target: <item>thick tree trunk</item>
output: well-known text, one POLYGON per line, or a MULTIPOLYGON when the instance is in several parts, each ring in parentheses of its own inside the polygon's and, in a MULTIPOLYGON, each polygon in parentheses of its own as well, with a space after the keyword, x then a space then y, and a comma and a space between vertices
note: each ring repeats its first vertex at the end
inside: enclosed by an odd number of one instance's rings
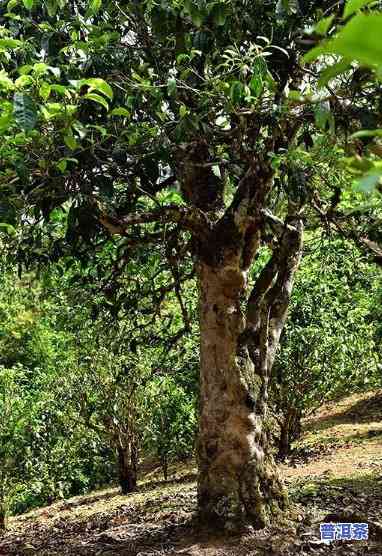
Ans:
POLYGON ((127 449, 123 447, 118 447, 117 451, 118 455, 118 461, 119 483, 121 488, 122 494, 127 494, 135 491, 137 486, 137 461, 136 454, 134 449, 127 449))
POLYGON ((279 478, 275 464, 269 452, 266 428, 267 373, 261 368, 257 368, 250 357, 247 347, 241 343, 241 336, 245 328, 245 317, 241 309, 246 285, 246 273, 233 267, 213 268, 203 263, 199 266, 201 338, 200 425, 198 451, 199 464, 198 493, 200 516, 206 524, 248 522, 257 527, 262 527, 268 523, 273 515, 286 506, 286 493, 279 478))

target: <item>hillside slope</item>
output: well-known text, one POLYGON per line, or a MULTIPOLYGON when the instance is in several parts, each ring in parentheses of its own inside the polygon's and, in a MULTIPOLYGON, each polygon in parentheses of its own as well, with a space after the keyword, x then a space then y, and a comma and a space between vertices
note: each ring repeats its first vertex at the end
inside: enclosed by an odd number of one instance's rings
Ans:
POLYGON ((147 476, 136 494, 122 497, 116 489, 110 489, 56 503, 50 506, 11 519, 7 533, 0 537, 0 555, 80 556, 101 555, 152 556, 162 554, 180 554, 188 556, 257 555, 287 556, 294 554, 382 555, 382 390, 353 396, 335 403, 328 404, 304 423, 304 435, 296 447, 296 455, 281 466, 293 502, 290 519, 280 526, 258 532, 252 531, 241 537, 216 536, 203 529, 195 528, 192 521, 196 504, 195 469, 192 464, 172 468, 172 480, 166 482, 159 480, 155 472, 147 476), (337 541, 328 547, 319 540, 319 523, 323 521, 368 521, 371 539, 367 541, 337 541))

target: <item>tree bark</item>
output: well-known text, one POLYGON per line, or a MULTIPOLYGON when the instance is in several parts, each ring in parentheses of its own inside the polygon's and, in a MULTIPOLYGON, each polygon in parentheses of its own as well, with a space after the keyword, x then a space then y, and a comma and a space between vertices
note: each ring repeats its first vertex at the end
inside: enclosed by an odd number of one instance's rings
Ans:
POLYGON ((198 445, 199 471, 198 498, 202 518, 208 522, 250 521, 254 526, 261 527, 268 523, 272 515, 286 506, 286 495, 277 473, 276 467, 269 453, 268 439, 265 430, 267 387, 266 380, 257 372, 246 348, 240 346, 240 336, 245 326, 245 319, 241 309, 241 299, 245 291, 246 274, 229 268, 215 269, 202 264, 199 271, 200 289, 201 347, 201 386, 199 446, 198 445))
POLYGON ((0 531, 4 531, 6 529, 7 521, 7 514, 5 504, 4 504, 0 502, 0 531))
POLYGON ((285 416, 281 425, 278 454, 278 459, 283 460, 290 454, 292 442, 298 439, 301 434, 301 411, 300 411, 294 407, 290 407, 285 416))
POLYGON ((290 452, 291 442, 290 444, 289 428, 288 424, 286 420, 284 420, 281 426, 280 432, 280 436, 278 444, 278 452, 277 457, 279 460, 283 460, 287 457, 290 452))
POLYGON ((164 480, 167 481, 168 479, 168 461, 167 454, 165 453, 161 456, 160 460, 163 473, 164 480))
POLYGON ((118 459, 119 485, 120 484, 122 494, 127 494, 135 491, 137 487, 137 461, 136 452, 134 448, 128 449, 119 446, 117 449, 118 459))
POLYGON ((285 320, 295 271, 300 260, 302 231, 302 225, 299 219, 296 226, 285 225, 278 247, 259 277, 245 306, 247 295, 247 272, 242 264, 244 247, 239 255, 222 258, 223 264, 209 265, 205 260, 199 261, 198 273, 200 292, 200 328, 201 342, 200 413, 198 455, 199 470, 198 483, 198 498, 200 518, 207 524, 229 527, 233 524, 249 523, 257 528, 265 526, 287 506, 287 496, 271 454, 267 432, 267 412, 268 382, 280 336, 285 320))

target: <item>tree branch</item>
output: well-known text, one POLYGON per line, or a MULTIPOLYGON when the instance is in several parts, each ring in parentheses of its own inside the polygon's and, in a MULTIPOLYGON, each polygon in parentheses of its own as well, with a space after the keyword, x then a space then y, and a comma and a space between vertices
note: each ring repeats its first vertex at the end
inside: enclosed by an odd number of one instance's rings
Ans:
POLYGON ((295 273, 299 265, 302 253, 303 231, 303 225, 301 217, 297 216, 293 223, 295 224, 291 230, 287 228, 283 237, 280 249, 279 267, 277 279, 269 294, 268 302, 270 307, 269 318, 268 353, 267 369, 271 369, 282 330, 284 326, 286 318, 294 281, 295 273))
POLYGON ((372 255, 374 257, 374 261, 377 265, 382 266, 382 246, 375 241, 371 240, 364 232, 359 232, 351 226, 349 220, 346 221, 347 227, 341 221, 344 217, 339 212, 330 209, 326 210, 322 207, 323 203, 317 194, 313 200, 312 205, 322 221, 328 225, 334 226, 338 233, 347 239, 354 241, 358 247, 372 255))
POLYGON ((192 232, 200 237, 204 237, 210 227, 210 223, 206 215, 200 210, 195 208, 191 208, 175 205, 169 205, 156 210, 140 213, 134 213, 120 219, 102 212, 99 217, 100 223, 113 235, 126 235, 129 228, 134 225, 143 224, 147 224, 156 222, 165 223, 178 223, 184 229, 192 232))

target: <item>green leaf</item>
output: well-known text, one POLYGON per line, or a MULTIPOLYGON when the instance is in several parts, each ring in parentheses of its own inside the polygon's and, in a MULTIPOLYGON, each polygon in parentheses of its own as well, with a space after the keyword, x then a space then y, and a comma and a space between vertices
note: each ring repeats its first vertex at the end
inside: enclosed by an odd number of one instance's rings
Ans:
POLYGON ((288 99, 289 100, 301 103, 302 102, 304 101, 304 98, 300 91, 296 90, 290 90, 287 97, 288 99))
POLYGON ((32 10, 34 2, 34 0, 23 0, 23 3, 26 9, 31 10, 32 10))
POLYGON ((166 192, 161 199, 162 202, 168 203, 172 203, 181 204, 183 200, 182 196, 175 190, 169 190, 171 191, 166 191, 166 192))
POLYGON ((52 86, 51 84, 51 90, 55 91, 56 92, 60 95, 62 96, 63 95, 68 91, 68 88, 66 86, 57 84, 53 84, 52 86))
POLYGON ((68 148, 73 151, 74 150, 78 147, 77 141, 76 140, 72 133, 73 132, 70 132, 64 136, 64 141, 68 148))
POLYGON ((74 158, 67 157, 63 157, 65 158, 61 158, 56 164, 56 166, 63 174, 67 168, 68 162, 75 163, 73 164, 78 164, 78 160, 74 158))
POLYGON ((28 131, 33 129, 37 121, 37 110, 35 105, 31 97, 26 94, 22 93, 15 93, 13 100, 13 110, 15 119, 17 123, 23 130, 28 131))
POLYGON ((32 69, 34 73, 35 73, 38 75, 43 75, 48 72, 48 68, 49 68, 48 64, 41 62, 39 62, 34 64, 32 69))
POLYGON ((341 56, 350 60, 356 60, 360 63, 367 66, 376 67, 382 66, 382 13, 365 14, 361 13, 354 17, 342 28, 334 39, 325 42, 321 45, 313 49, 304 56, 305 62, 310 62, 314 60, 319 56, 323 54, 336 54, 341 56))
POLYGON ((87 129, 79 120, 75 120, 72 124, 72 127, 77 133, 80 138, 80 139, 84 139, 86 137, 87 133, 87 129))
POLYGON ((47 0, 45 6, 46 4, 46 6, 48 13, 49 16, 52 17, 57 13, 58 6, 55 0, 47 0))
POLYGON ((244 88, 243 84, 239 81, 234 81, 231 85, 229 94, 231 99, 234 104, 239 104, 242 99, 244 92, 244 88))
POLYGON ((216 177, 221 178, 221 173, 219 165, 214 165, 212 168, 213 173, 216 177))
POLYGON ((0 73, 0 89, 9 90, 14 88, 14 86, 13 82, 8 76, 8 74, 4 71, 6 70, 1 70, 0 73))
POLYGON ((167 83, 167 91, 170 96, 174 95, 176 93, 177 87, 176 79, 172 77, 169 77, 167 83))
POLYGON ((17 68, 18 73, 21 75, 27 74, 30 73, 33 68, 33 66, 29 64, 25 64, 17 68))
POLYGON ((85 95, 82 98, 91 100, 103 106, 107 111, 109 110, 109 106, 107 101, 102 96, 95 93, 89 93, 85 95))
POLYGON ((16 87, 19 88, 24 88, 34 83, 34 80, 32 76, 28 75, 21 75, 20 77, 16 79, 15 84, 16 87))
POLYGON ((192 22, 196 27, 201 27, 203 23, 204 19, 207 14, 204 11, 200 10, 195 6, 191 6, 189 12, 192 22))
POLYGON ((349 22, 330 43, 330 52, 337 54, 350 59, 356 59, 362 64, 373 66, 378 66, 382 65, 382 42, 381 38, 382 32, 382 13, 376 13, 371 15, 367 14, 360 14, 351 19, 349 22))
POLYGON ((89 85, 89 92, 95 90, 102 93, 108 98, 112 101, 113 95, 113 91, 111 87, 107 82, 100 78, 88 78, 90 79, 81 80, 78 84, 80 89, 84 85, 89 85))
POLYGON ((9 102, 7 102, 2 105, 3 109, 0 116, 0 133, 2 133, 8 129, 11 124, 13 120, 13 104, 9 102))
POLYGON ((49 98, 51 91, 51 87, 49 83, 45 82, 43 82, 40 87, 39 92, 40 95, 43 100, 47 100, 49 98))
POLYGON ((14 235, 16 232, 15 228, 10 224, 6 223, 0 222, 0 229, 5 229, 5 231, 9 234, 14 235))
POLYGON ((325 47, 326 43, 324 41, 324 43, 317 46, 312 49, 306 53, 303 57, 304 62, 306 63, 310 63, 317 59, 320 56, 326 53, 326 51, 325 47))
POLYGON ((88 8, 88 13, 89 15, 93 15, 97 14, 100 9, 102 5, 102 0, 90 0, 88 8))
POLYGON ((359 10, 369 4, 375 1, 376 0, 348 0, 345 7, 343 16, 345 20, 346 19, 355 12, 359 10))
POLYGON ((94 125, 88 124, 87 127, 88 128, 94 129, 98 131, 102 136, 103 137, 105 137, 107 134, 107 130, 104 126, 94 125))
POLYGON ((7 49, 14 49, 22 45, 22 41, 16 39, 8 38, 3 38, 1 39, 0 40, 0 48, 7 49))
POLYGON ((262 94, 263 90, 264 87, 262 78, 256 75, 251 78, 251 79, 249 83, 249 87, 253 96, 258 97, 262 94))
POLYGON ((327 85, 331 79, 333 79, 346 71, 351 67, 350 61, 346 59, 342 59, 342 60, 324 69, 321 73, 320 77, 318 81, 318 86, 323 87, 327 85))
POLYGON ((217 4, 213 7, 212 14, 213 19, 214 23, 218 26, 222 26, 225 25, 228 13, 227 10, 227 6, 224 4, 217 4))
POLYGON ((189 62, 190 58, 189 54, 181 53, 176 58, 177 63, 180 64, 184 61, 189 62))
POLYGON ((7 4, 7 11, 9 12, 13 11, 11 10, 16 7, 19 3, 19 1, 17 0, 10 0, 7 4))
POLYGON ((64 158, 57 162, 56 167, 63 173, 64 173, 67 167, 67 160, 68 159, 64 158))
POLYGON ((314 29, 317 34, 321 35, 325 35, 329 29, 333 21, 335 15, 331 15, 322 19, 315 25, 314 29))
POLYGON ((114 108, 110 113, 110 115, 115 116, 130 117, 131 115, 129 111, 125 108, 121 107, 116 107, 118 108, 114 108))
POLYGON ((188 110, 186 106, 182 103, 179 108, 179 114, 180 118, 184 118, 188 113, 188 110))
POLYGON ((382 137, 382 129, 375 129, 371 130, 362 130, 354 133, 349 137, 352 138, 373 137, 375 136, 380 137, 382 137))
POLYGON ((61 117, 63 110, 63 105, 62 105, 58 103, 47 103, 46 105, 41 107, 41 113, 45 120, 49 120, 54 118, 61 117))

